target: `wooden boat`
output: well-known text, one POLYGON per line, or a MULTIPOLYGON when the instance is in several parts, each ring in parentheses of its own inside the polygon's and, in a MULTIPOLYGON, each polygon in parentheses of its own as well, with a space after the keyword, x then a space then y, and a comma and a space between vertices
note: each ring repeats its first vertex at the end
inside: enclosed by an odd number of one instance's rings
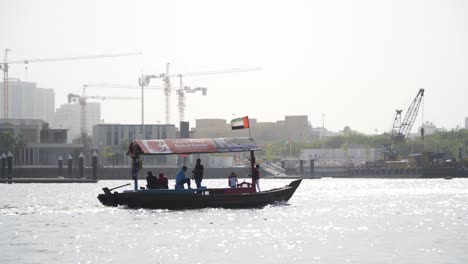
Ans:
MULTIPOLYGON (((238 188, 211 188, 189 189, 139 189, 137 175, 134 178, 134 189, 121 192, 112 192, 112 190, 131 184, 128 184, 111 189, 107 188, 103 188, 104 194, 99 194, 98 198, 103 205, 110 206, 117 206, 122 205, 131 208, 174 209, 190 209, 211 207, 230 208, 259 208, 271 204, 287 202, 292 196, 301 183, 302 179, 295 180, 283 187, 260 192, 257 192, 252 179, 252 183, 244 182, 238 185, 238 188)), ((206 153, 221 153, 250 151, 250 163, 252 170, 255 164, 255 160, 254 151, 260 150, 259 149, 252 138, 213 138, 209 139, 175 139, 153 140, 137 140, 131 143, 128 154, 135 160, 141 155, 160 155, 206 153)))

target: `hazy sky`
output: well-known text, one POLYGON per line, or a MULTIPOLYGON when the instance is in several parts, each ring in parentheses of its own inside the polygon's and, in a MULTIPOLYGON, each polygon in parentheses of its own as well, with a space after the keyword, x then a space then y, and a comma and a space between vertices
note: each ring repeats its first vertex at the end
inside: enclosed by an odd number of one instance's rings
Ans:
MULTIPOLYGON (((218 70, 249 67, 261 67, 263 71, 187 77, 184 85, 208 87, 208 95, 187 94, 186 118, 193 127, 195 118, 221 118, 229 120, 234 116, 248 115, 262 122, 281 120, 286 115, 307 115, 313 127, 322 127, 322 113, 325 113, 325 127, 336 132, 348 124, 353 129, 368 133, 389 131, 396 108, 406 110, 420 88, 426 88, 424 103, 424 120, 449 129, 464 125, 464 118, 468 116, 468 41, 467 1, 310 1, 242 1, 155 1, 68 1, 54 0, 44 1, 0 0, 0 48, 2 61, 4 48, 10 48, 9 60, 89 55, 93 54, 143 51, 143 56, 63 62, 30 63, 27 70, 23 64, 10 65, 10 76, 37 83, 39 87, 56 89, 56 107, 66 102, 68 92, 79 92, 83 84, 95 82, 136 84, 140 74, 157 74, 165 72, 165 62, 171 62, 171 73, 218 70)), ((141 107, 138 101, 109 101, 102 102, 102 116, 106 122, 125 123, 141 123, 141 107)), ((162 90, 146 92, 145 103, 145 123, 164 122, 164 96, 162 90)), ((140 91, 89 88, 88 94, 103 95, 140 96, 140 91)), ((171 109, 171 123, 178 122, 177 96, 173 91, 171 109)), ((162 85, 161 79, 154 79, 151 84, 162 85)), ((178 84, 178 79, 172 79, 173 85, 178 84)), ((420 112, 417 123, 422 121, 420 112)))

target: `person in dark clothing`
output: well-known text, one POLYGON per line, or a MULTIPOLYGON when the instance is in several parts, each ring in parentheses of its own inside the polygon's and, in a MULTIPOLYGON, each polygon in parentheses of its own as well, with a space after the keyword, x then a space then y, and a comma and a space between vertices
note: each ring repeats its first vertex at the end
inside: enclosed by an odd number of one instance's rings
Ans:
POLYGON ((254 183, 259 193, 260 192, 261 192, 259 184, 260 175, 259 168, 260 168, 259 164, 256 164, 252 171, 252 175, 254 180, 254 183))
POLYGON ((192 170, 193 176, 194 179, 197 187, 197 189, 201 188, 201 183, 203 179, 204 167, 205 166, 201 165, 201 159, 198 158, 196 161, 196 164, 194 169, 192 170))
POLYGON ((148 171, 146 181, 147 179, 147 186, 146 184, 147 189, 158 189, 159 184, 158 183, 158 178, 154 176, 152 172, 150 171, 148 171))
POLYGON ((158 184, 160 189, 168 189, 168 179, 163 173, 159 173, 158 184))

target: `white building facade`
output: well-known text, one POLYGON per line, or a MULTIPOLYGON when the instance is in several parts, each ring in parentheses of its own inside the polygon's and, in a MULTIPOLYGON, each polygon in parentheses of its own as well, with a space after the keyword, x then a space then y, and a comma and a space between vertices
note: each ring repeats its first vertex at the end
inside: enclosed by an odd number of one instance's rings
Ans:
MULTIPOLYGON (((52 128, 61 129, 68 129, 68 141, 72 143, 72 140, 81 137, 81 105, 78 103, 69 103, 62 105, 57 109, 53 119, 50 125, 52 128)), ((86 132, 90 137, 93 133, 93 127, 96 125, 101 123, 101 110, 100 103, 94 102, 88 102, 86 105, 86 132)))
MULTIPOLYGON (((24 82, 17 79, 9 79, 8 83, 9 91, 9 119, 38 119, 43 120, 49 123, 52 121, 54 115, 55 103, 55 93, 53 89, 38 88, 35 82, 24 82)), ((3 98, 3 81, 0 84, 0 97, 3 98)), ((3 100, 0 100, 0 108, 2 112, 2 117, 4 117, 3 108, 3 100)))

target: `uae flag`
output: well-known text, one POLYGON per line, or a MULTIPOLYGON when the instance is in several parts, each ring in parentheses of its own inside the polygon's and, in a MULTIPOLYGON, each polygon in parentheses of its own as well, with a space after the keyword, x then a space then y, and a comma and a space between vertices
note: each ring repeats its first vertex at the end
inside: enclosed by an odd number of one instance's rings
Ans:
POLYGON ((246 116, 244 117, 238 118, 231 120, 231 124, 232 130, 240 129, 249 128, 249 121, 248 116, 246 116))

